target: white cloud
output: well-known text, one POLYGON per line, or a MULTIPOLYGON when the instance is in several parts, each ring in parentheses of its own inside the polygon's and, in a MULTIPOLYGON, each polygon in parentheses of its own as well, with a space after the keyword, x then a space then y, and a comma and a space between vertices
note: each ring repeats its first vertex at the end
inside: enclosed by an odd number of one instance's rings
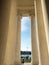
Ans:
POLYGON ((26 31, 28 28, 28 26, 26 26, 30 23, 27 22, 30 22, 29 17, 23 17, 21 21, 21 32, 26 31))

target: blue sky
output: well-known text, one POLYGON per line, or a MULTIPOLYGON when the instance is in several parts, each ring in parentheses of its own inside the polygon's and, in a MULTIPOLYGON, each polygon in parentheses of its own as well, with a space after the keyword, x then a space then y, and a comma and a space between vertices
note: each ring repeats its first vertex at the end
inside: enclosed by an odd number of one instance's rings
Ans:
POLYGON ((31 26, 30 22, 30 20, 31 22, 30 17, 22 17, 21 22, 21 50, 24 51, 31 51, 31 42, 30 29, 30 24, 31 26))

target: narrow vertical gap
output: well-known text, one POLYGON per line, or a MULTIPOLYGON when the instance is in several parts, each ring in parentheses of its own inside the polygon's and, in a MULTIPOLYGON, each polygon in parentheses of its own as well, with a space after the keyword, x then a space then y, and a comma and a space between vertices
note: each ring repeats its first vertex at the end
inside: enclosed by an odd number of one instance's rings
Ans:
POLYGON ((49 0, 45 0, 47 10, 48 18, 49 20, 49 0))
POLYGON ((28 17, 22 17, 21 22, 21 62, 24 63, 31 63, 31 19, 28 15, 28 17))

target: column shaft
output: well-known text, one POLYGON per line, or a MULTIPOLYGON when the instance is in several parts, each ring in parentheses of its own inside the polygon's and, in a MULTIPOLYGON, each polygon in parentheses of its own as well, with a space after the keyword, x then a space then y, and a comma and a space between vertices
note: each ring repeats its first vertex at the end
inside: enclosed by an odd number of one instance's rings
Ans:
POLYGON ((19 18, 21 18, 18 14, 17 16, 17 38, 16 49, 16 65, 21 65, 21 63, 20 52, 21 51, 20 48, 21 44, 20 46, 21 41, 20 37, 21 39, 21 19, 19 18))
POLYGON ((5 53, 7 41, 7 37, 9 24, 9 20, 10 12, 11 4, 11 0, 0 0, 0 65, 4 65, 3 64, 5 53))
POLYGON ((36 24, 35 20, 35 16, 31 16, 31 32, 32 44, 32 65, 38 65, 39 62, 38 57, 38 50, 37 45, 36 32, 36 26, 35 22, 36 24))
POLYGON ((16 14, 16 0, 11 0, 11 5, 10 12, 9 23, 8 32, 7 41, 6 48, 4 61, 3 65, 14 65, 15 63, 15 53, 16 43, 17 39, 16 41, 17 31, 17 27, 16 14))
MULTIPOLYGON (((42 7, 44 6, 42 2, 42 0, 36 0, 35 3, 35 10, 36 10, 35 14, 37 21, 36 20, 38 27, 38 32, 39 44, 40 52, 40 56, 41 60, 40 58, 41 62, 41 65, 49 65, 49 59, 48 48, 47 44, 48 44, 46 33, 46 29, 45 25, 46 27, 45 22, 48 20, 44 18, 46 17, 45 16, 43 12, 43 8, 42 7)), ((39 63, 39 65, 40 65, 40 64, 39 63)))

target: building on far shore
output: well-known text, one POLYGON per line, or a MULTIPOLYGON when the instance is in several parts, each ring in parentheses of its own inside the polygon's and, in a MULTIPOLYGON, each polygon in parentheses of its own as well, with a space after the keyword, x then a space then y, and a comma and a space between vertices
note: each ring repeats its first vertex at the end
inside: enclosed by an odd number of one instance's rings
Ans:
POLYGON ((31 58, 31 51, 21 51, 21 58, 26 58, 27 56, 30 60, 31 58))

